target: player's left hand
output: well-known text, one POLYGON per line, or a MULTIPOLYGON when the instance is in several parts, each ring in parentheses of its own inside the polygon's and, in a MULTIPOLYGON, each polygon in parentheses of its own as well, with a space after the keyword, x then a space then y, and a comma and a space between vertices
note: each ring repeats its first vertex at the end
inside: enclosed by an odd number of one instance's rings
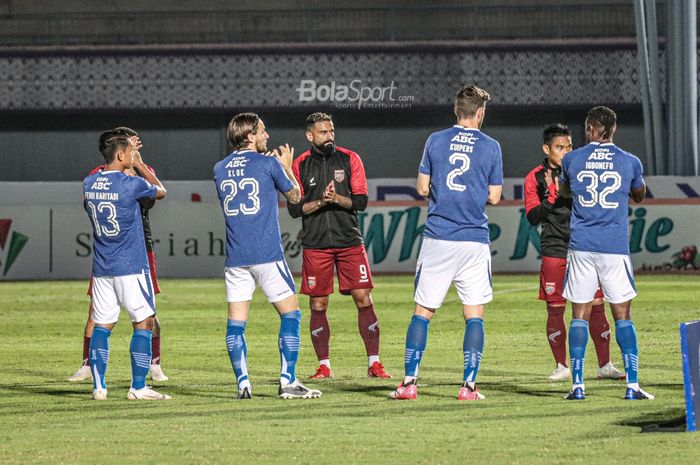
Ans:
POLYGON ((544 177, 547 187, 549 193, 548 197, 548 201, 553 204, 558 197, 559 191, 559 181, 558 177, 552 177, 552 169, 547 169, 545 173, 544 177))
POLYGON ((128 139, 134 147, 136 151, 139 151, 143 146, 143 144, 138 136, 132 136, 128 138, 128 139))
POLYGON ((291 169, 292 162, 294 157, 294 148, 289 146, 289 144, 285 144, 280 146, 276 149, 272 151, 272 155, 276 157, 281 164, 288 170, 291 169))
POLYGON ((336 193, 334 183, 334 181, 330 181, 324 192, 323 200, 328 203, 336 203, 336 193))

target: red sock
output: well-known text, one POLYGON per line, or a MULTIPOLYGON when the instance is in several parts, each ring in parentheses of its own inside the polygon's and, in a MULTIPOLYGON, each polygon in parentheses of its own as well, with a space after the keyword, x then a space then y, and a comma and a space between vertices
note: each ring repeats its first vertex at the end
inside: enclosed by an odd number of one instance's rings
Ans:
POLYGON ((89 337, 84 337, 83 350, 83 359, 82 364, 84 365, 88 365, 89 363, 89 351, 91 338, 89 337))
POLYGON ((327 317, 327 309, 323 309, 321 310, 311 310, 310 325, 311 338, 318 360, 329 359, 329 342, 331 333, 329 323, 327 317))
POLYGON ((564 319, 565 306, 551 306, 548 302, 547 307, 548 315, 546 327, 549 344, 556 362, 568 367, 567 361, 566 346, 567 332, 564 319))
POLYGON ((370 306, 358 308, 358 321, 359 331, 364 342, 368 356, 379 355, 380 330, 376 313, 372 304, 370 306))
POLYGON ((609 348, 610 342, 610 327, 606 316, 604 303, 592 306, 592 310, 589 323, 589 331, 594 344, 598 359, 599 367, 606 365, 610 360, 609 348))
POLYGON ((161 350, 160 343, 160 336, 153 336, 152 339, 152 353, 151 364, 152 364, 160 365, 160 358, 161 360, 160 354, 161 350))

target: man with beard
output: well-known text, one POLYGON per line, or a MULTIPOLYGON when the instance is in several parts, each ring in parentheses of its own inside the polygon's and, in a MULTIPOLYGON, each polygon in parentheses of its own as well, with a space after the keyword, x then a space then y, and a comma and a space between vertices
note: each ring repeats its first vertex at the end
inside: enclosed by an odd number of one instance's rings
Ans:
POLYGON ((386 372, 379 358, 380 329, 371 294, 373 283, 362 234, 358 225, 357 212, 365 210, 368 200, 367 182, 362 162, 357 153, 335 145, 334 122, 329 114, 319 112, 309 115, 306 120, 306 137, 312 147, 293 162, 293 172, 301 188, 302 201, 298 204, 288 203, 288 211, 293 218, 302 217, 302 235, 303 256, 301 293, 310 296, 310 328, 311 338, 320 364, 311 379, 333 378, 329 353, 330 328, 327 313, 329 298, 334 286, 333 271, 337 270, 340 294, 351 295, 358 310, 358 325, 368 358, 368 377, 388 379, 392 376, 386 372))
POLYGON ((238 399, 251 399, 252 387, 248 376, 247 347, 245 332, 250 303, 257 283, 280 316, 278 345, 281 363, 278 394, 283 399, 321 397, 321 391, 305 388, 297 379, 295 370, 300 348, 300 322, 301 318, 293 278, 284 258, 280 234, 277 191, 283 193, 290 204, 298 203, 301 199, 299 188, 291 171, 293 151, 287 144, 270 153, 266 152, 268 136, 263 122, 255 113, 242 113, 234 117, 229 123, 227 135, 234 151, 214 166, 214 179, 226 225, 227 246, 226 250, 225 275, 228 310, 226 345, 238 385, 238 399))

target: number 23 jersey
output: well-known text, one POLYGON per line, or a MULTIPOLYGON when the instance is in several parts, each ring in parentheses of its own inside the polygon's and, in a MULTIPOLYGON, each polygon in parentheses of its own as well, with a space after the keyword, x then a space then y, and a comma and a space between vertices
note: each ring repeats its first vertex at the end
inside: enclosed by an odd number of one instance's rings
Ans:
POLYGON ((275 157, 263 155, 251 150, 244 150, 233 152, 214 166, 214 180, 226 223, 227 243, 225 267, 247 266, 284 260, 279 222, 278 197, 277 191, 284 193, 295 187, 286 175, 280 163, 275 157))
POLYGON ((127 175, 119 171, 102 171, 90 175, 84 179, 84 204, 93 227, 94 256, 92 273, 94 277, 115 276, 122 276, 141 273, 149 268, 146 251, 139 199, 144 198, 155 198, 157 191, 156 187, 140 177, 127 175))
POLYGON ((430 135, 426 143, 423 156, 419 168, 419 173, 430 176, 430 188, 428 214, 425 225, 424 236, 440 240, 477 242, 489 244, 488 218, 485 212, 485 208, 488 197, 489 186, 503 185, 502 155, 500 146, 497 141, 478 130, 455 125, 453 127, 430 135))
POLYGON ((566 154, 562 160, 561 182, 569 184, 573 198, 572 216, 570 225, 571 231, 569 250, 614 254, 629 254, 628 225, 628 197, 632 189, 639 189, 644 185, 642 164, 638 158, 611 143, 602 143, 593 142, 566 154))

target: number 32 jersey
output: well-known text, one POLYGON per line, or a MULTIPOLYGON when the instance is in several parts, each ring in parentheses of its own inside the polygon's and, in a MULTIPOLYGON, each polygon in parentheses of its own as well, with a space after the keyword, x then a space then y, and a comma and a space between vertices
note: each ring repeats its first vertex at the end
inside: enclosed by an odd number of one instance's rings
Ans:
POLYGON ((500 146, 497 141, 478 130, 455 125, 451 128, 431 134, 426 143, 423 156, 419 168, 419 173, 430 176, 430 190, 428 212, 423 236, 441 240, 478 242, 489 244, 488 218, 485 212, 489 186, 503 185, 502 155, 500 146))
POLYGON ((139 198, 155 198, 157 191, 156 187, 140 177, 127 175, 119 171, 102 171, 90 175, 84 179, 84 204, 93 227, 94 253, 92 275, 96 277, 115 276, 122 276, 141 273, 149 268, 144 237, 139 198))
POLYGON ((278 199, 277 191, 284 193, 292 189, 293 185, 284 172, 282 166, 275 157, 263 155, 251 150, 233 152, 214 166, 214 181, 226 223, 227 243, 225 267, 247 266, 284 260, 279 222, 278 199))
POLYGON ((573 198, 572 216, 570 225, 571 231, 569 250, 614 254, 629 254, 628 225, 628 197, 632 189, 639 189, 644 185, 642 164, 638 158, 611 143, 594 142, 566 154, 563 159, 561 181, 570 185, 573 198))

